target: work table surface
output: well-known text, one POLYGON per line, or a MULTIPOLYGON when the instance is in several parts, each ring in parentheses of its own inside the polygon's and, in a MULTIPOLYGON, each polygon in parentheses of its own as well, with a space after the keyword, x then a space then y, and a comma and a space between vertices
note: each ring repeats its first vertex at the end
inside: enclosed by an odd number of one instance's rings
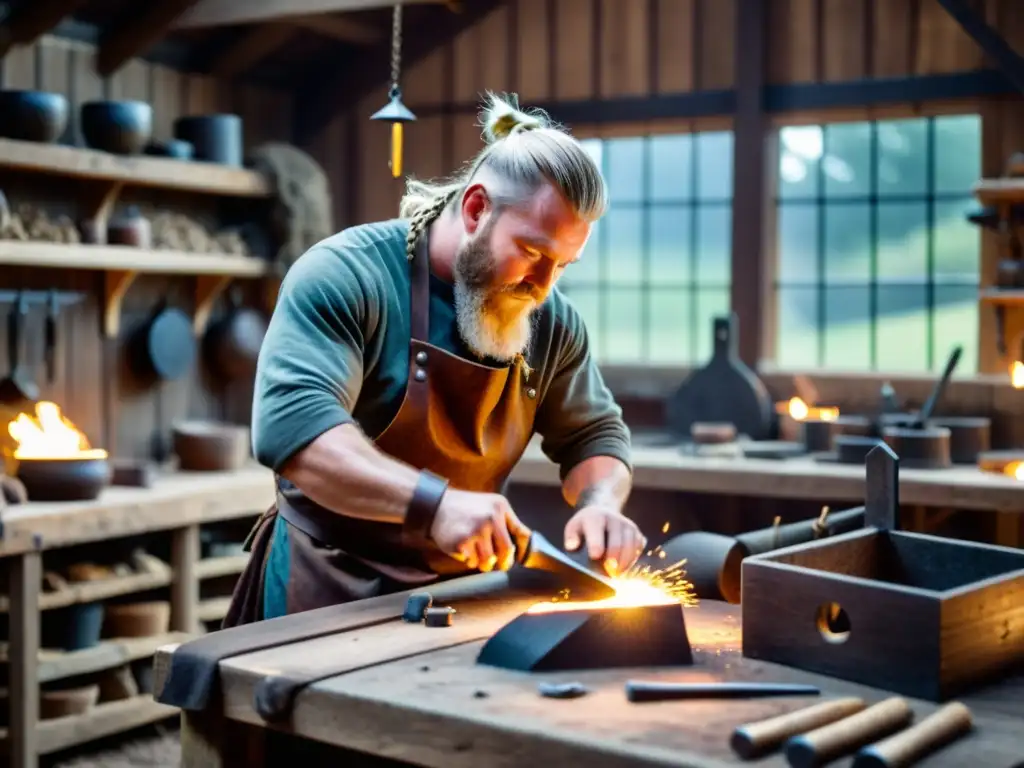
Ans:
MULTIPOLYGON (((885 692, 742 657, 739 607, 710 601, 684 611, 696 663, 691 667, 651 669, 617 669, 531 674, 475 665, 475 659, 485 640, 537 599, 503 595, 502 574, 469 577, 488 582, 491 594, 460 604, 452 627, 432 628, 400 621, 404 595, 377 598, 331 609, 352 618, 350 630, 220 661, 224 715, 241 722, 264 725, 253 707, 254 687, 266 675, 313 672, 332 675, 299 693, 291 720, 279 728, 314 740, 412 764, 437 768, 509 768, 533 765, 602 767, 687 766, 698 768, 740 764, 727 745, 734 727, 806 706, 827 697, 857 695, 872 703, 892 695, 885 692), (687 681, 761 681, 812 683, 821 689, 822 697, 630 704, 622 688, 628 679, 687 681), (536 687, 541 680, 584 683, 591 692, 580 699, 561 700, 540 697, 536 687)), ((1024 706, 1024 678, 1014 678, 962 699, 974 711, 975 732, 919 763, 919 768, 1011 768, 1022 760, 1020 732, 1024 706)), ((157 655, 157 691, 161 687, 174 647, 164 648, 157 655)), ((917 721, 937 708, 935 704, 910 700, 917 721)), ((752 764, 771 767, 787 765, 778 754, 752 764)), ((830 765, 849 766, 850 759, 830 765)))
MULTIPOLYGON (((637 433, 633 437, 634 488, 773 498, 861 502, 864 498, 865 466, 822 462, 808 456, 788 459, 752 459, 741 457, 715 457, 691 455, 669 442, 666 435, 657 433, 637 433)), ((930 470, 900 468, 900 499, 902 504, 965 509, 1024 512, 1024 483, 1008 476, 985 472, 973 466, 956 466, 950 469, 930 470)), ((539 438, 532 441, 511 476, 512 481, 540 485, 560 485, 558 468, 541 452, 539 438)))

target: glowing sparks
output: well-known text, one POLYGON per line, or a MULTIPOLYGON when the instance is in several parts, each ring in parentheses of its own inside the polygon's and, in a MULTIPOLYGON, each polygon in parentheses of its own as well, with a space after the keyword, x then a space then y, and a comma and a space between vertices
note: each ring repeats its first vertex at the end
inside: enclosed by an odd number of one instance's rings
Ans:
POLYGON ((788 402, 779 404, 777 412, 787 414, 796 421, 814 420, 830 422, 838 419, 840 412, 837 407, 827 407, 809 406, 801 397, 793 397, 788 402))
MULTIPOLYGON (((579 610, 599 610, 619 608, 633 608, 677 604, 684 606, 694 606, 698 602, 691 583, 685 578, 684 559, 668 567, 655 569, 649 565, 635 566, 620 576, 610 579, 617 593, 608 599, 587 601, 570 601, 568 590, 548 602, 538 603, 528 609, 528 613, 546 613, 579 610)), ((648 555, 666 558, 665 552, 656 546, 648 555)))
POLYGON ((1010 367, 1010 376, 1012 386, 1016 389, 1024 389, 1024 364, 1020 361, 1014 361, 1010 367))
POLYGON ((1006 465, 1003 470, 1004 474, 1019 481, 1024 480, 1024 462, 1020 461, 1013 461, 1006 465))

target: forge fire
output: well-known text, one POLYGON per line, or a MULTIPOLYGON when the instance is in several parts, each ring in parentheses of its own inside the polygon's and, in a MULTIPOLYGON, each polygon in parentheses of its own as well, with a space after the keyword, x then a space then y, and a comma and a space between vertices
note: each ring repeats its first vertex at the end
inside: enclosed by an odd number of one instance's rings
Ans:
POLYGON ((34 416, 20 412, 17 417, 8 424, 8 433, 15 442, 14 458, 18 460, 103 459, 108 458, 105 450, 92 448, 84 434, 69 420, 63 415, 61 409, 56 403, 45 401, 36 404, 34 416))

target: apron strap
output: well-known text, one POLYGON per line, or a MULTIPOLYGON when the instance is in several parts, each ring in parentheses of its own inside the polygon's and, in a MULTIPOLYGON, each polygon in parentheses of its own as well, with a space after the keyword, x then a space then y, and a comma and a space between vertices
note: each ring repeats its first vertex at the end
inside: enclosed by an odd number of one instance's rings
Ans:
POLYGON ((429 342, 429 308, 430 302, 429 279, 430 274, 429 257, 429 231, 425 230, 419 239, 411 266, 411 286, 410 297, 411 335, 412 339, 424 342, 429 342))

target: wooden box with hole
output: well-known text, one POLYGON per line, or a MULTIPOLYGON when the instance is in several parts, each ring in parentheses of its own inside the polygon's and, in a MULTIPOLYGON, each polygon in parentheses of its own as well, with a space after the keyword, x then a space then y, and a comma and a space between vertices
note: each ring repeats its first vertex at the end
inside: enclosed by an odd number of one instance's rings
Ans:
POLYGON ((865 528, 816 542, 793 546, 748 558, 742 564, 741 606, 744 655, 928 700, 945 701, 1024 662, 1024 550, 941 538, 898 530, 898 457, 883 443, 868 454, 865 528))

